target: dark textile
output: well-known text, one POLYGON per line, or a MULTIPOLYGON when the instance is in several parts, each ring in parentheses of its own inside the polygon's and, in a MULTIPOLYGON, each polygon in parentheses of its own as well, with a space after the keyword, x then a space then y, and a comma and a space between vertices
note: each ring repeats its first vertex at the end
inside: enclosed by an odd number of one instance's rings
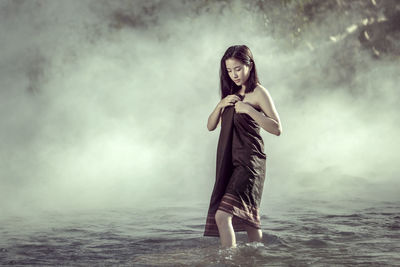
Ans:
MULTIPOLYGON (((260 229, 259 207, 260 205, 265 177, 266 154, 264 152, 264 144, 260 132, 260 127, 249 115, 235 112, 234 106, 230 106, 225 108, 222 114, 221 129, 217 148, 216 179, 211 198, 204 232, 204 236, 219 236, 218 230, 215 220, 215 213, 219 209, 229 213, 233 215, 232 224, 235 232, 241 231, 245 231, 244 224, 260 229)), ((238 94, 239 97, 244 98, 238 94)))

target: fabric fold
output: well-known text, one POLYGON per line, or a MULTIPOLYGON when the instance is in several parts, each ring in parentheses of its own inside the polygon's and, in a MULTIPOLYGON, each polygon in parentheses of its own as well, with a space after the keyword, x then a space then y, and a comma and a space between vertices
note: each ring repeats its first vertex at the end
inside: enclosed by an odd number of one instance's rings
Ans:
MULTIPOLYGON (((219 236, 218 228, 215 221, 215 214, 218 209, 233 214, 232 223, 235 232, 245 231, 247 225, 260 229, 260 222, 259 209, 263 188, 265 176, 265 166, 266 158, 263 141, 260 135, 260 128, 256 122, 247 114, 235 112, 234 106, 227 106, 221 116, 221 129, 219 137, 217 149, 216 170, 216 178, 210 201, 204 232, 203 236, 219 236)), ((237 94, 242 100, 243 96, 237 94)))

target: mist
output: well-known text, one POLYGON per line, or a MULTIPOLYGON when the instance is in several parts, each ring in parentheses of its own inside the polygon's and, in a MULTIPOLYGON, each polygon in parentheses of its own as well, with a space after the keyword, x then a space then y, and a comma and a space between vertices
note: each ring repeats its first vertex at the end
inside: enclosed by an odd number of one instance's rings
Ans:
POLYGON ((206 210, 215 180, 215 158, 220 127, 210 133, 206 126, 208 117, 219 101, 219 62, 225 50, 233 44, 245 44, 252 50, 261 84, 269 90, 281 119, 283 131, 279 137, 262 130, 267 158, 267 167, 262 206, 269 209, 269 200, 292 200, 300 197, 329 200, 366 198, 384 200, 399 200, 399 144, 398 85, 400 81, 398 60, 388 57, 377 60, 366 50, 350 51, 344 42, 333 42, 329 35, 339 34, 342 29, 357 21, 341 21, 340 27, 331 26, 336 17, 327 15, 320 23, 312 24, 313 31, 303 33, 308 43, 290 47, 284 34, 270 34, 271 25, 262 10, 243 1, 221 2, 195 1, 31 1, 0 1, 0 87, 1 128, 0 135, 0 203, 1 214, 33 213, 39 210, 53 210, 116 207, 145 208, 150 205, 179 205, 183 203, 204 202, 206 210), (343 56, 351 67, 341 64, 343 56))

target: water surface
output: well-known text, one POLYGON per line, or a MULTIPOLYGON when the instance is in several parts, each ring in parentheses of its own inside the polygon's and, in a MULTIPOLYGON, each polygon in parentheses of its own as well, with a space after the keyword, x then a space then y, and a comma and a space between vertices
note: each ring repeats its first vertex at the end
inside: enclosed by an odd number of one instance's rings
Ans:
POLYGON ((65 211, 47 211, 37 212, 35 216, 14 215, 0 218, 0 265, 72 265, 77 266, 100 265, 145 266, 313 266, 349 265, 393 266, 400 263, 400 202, 353 200, 339 201, 333 203, 324 201, 302 200, 298 199, 284 202, 268 203, 274 207, 268 212, 264 211, 261 218, 263 233, 263 242, 248 243, 246 232, 236 233, 237 249, 221 249, 218 237, 202 237, 208 203, 161 205, 146 209, 124 208, 65 211))

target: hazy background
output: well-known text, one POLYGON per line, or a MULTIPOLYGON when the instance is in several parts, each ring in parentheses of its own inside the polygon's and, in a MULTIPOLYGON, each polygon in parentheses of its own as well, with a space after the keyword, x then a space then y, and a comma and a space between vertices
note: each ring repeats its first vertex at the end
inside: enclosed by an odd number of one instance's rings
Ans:
POLYGON ((262 205, 264 210, 280 208, 269 206, 270 200, 288 200, 302 198, 330 200, 367 198, 385 200, 399 200, 399 111, 399 58, 391 55, 374 57, 371 49, 361 47, 359 39, 350 37, 349 41, 339 41, 350 31, 347 27, 360 24, 363 15, 354 8, 346 18, 327 11, 301 31, 302 41, 290 40, 293 30, 286 27, 297 5, 283 5, 271 0, 271 9, 266 2, 224 1, 42 1, 0 0, 0 115, 1 120, 0 143, 0 214, 16 214, 41 210, 116 207, 142 208, 154 204, 168 205, 204 202, 206 212, 214 183, 216 149, 220 128, 210 133, 206 127, 207 118, 219 100, 219 61, 227 47, 234 44, 246 44, 252 50, 261 83, 271 94, 282 122, 283 132, 279 137, 262 131, 268 163, 262 205), (285 12, 280 21, 277 11, 285 12))

